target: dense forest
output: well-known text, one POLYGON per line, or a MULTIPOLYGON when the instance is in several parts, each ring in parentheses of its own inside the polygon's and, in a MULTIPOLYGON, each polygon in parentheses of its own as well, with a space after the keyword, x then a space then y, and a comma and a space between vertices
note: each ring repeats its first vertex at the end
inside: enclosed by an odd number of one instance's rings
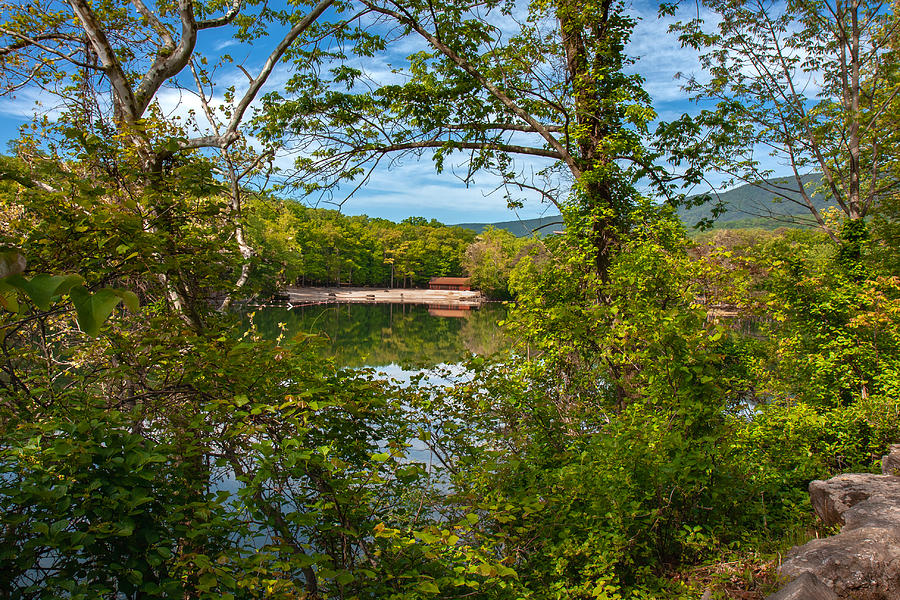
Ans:
POLYGON ((470 275, 473 286, 494 299, 510 299, 508 280, 514 266, 526 255, 541 251, 541 245, 533 236, 519 237, 508 231, 488 226, 478 235, 472 230, 457 226, 446 226, 433 219, 428 221, 421 217, 409 217, 398 224, 385 219, 343 215, 335 210, 307 208, 295 202, 257 199, 247 206, 247 234, 257 256, 248 287, 256 289, 257 299, 264 299, 286 286, 339 285, 398 287, 426 287, 432 277, 470 275))
POLYGON ((56 107, 29 120, 0 161, 0 598, 199 598, 760 599, 777 588, 775 569, 786 548, 820 534, 807 495, 808 482, 847 470, 871 470, 888 445, 900 441, 900 62, 900 30, 893 6, 878 2, 701 2, 683 14, 675 3, 657 5, 672 37, 698 54, 702 71, 680 79, 698 109, 666 121, 645 88, 639 58, 629 54, 636 21, 631 5, 611 0, 533 2, 378 0, 258 2, 0 0, 0 86, 5 97, 36 95, 56 107), (283 321, 256 323, 239 309, 243 301, 295 282, 411 285, 464 268, 486 288, 514 298, 504 324, 508 351, 466 359, 462 376, 390 382, 365 369, 339 368, 314 350, 323 342, 283 321), (416 218, 397 224, 303 207, 365 186, 374 172, 413 157, 432 158, 436 172, 496 180, 512 207, 532 192, 561 211, 564 234, 520 239, 500 229, 473 233, 416 218), (811 229, 725 231, 690 236, 675 211, 708 200, 696 190, 714 173, 757 186, 805 211, 811 229), (793 174, 774 182, 760 149, 793 174), (828 210, 814 202, 821 193, 835 200, 828 210))
POLYGON ((424 286, 434 276, 462 276, 465 251, 476 235, 473 231, 457 227, 448 227, 434 220, 411 217, 398 224, 384 219, 345 216, 334 210, 307 208, 295 202, 270 201, 253 204, 248 211, 248 232, 254 248, 258 249, 262 259, 256 273, 259 280, 266 285, 341 285, 404 287, 424 286))

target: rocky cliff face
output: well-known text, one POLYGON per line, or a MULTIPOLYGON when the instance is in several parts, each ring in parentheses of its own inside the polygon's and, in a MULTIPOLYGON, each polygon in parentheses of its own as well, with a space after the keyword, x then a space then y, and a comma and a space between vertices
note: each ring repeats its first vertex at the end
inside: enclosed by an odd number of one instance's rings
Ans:
POLYGON ((900 444, 896 444, 882 460, 882 474, 843 474, 826 481, 813 481, 809 488, 813 509, 826 525, 842 525, 840 533, 829 538, 817 539, 791 550, 779 571, 780 575, 791 582, 766 600, 830 600, 839 599, 882 600, 900 600, 900 444))

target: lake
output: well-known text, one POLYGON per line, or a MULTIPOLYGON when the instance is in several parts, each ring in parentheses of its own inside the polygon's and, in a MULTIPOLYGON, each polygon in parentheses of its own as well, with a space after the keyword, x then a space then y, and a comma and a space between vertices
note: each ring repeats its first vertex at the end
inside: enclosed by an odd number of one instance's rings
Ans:
MULTIPOLYGON (((286 308, 258 308, 244 315, 245 326, 249 324, 250 314, 261 335, 270 340, 282 335, 287 339, 316 335, 321 337, 309 340, 324 358, 333 359, 337 367, 356 368, 371 367, 382 377, 393 380, 395 384, 404 385, 416 375, 430 385, 446 385, 467 374, 461 363, 471 354, 487 356, 507 348, 508 340, 497 324, 507 317, 507 308, 500 302, 489 302, 476 309, 461 310, 418 304, 336 304, 286 308)), ((429 465, 435 461, 430 449, 422 440, 410 439, 407 459, 429 465)), ((235 481, 229 478, 219 488, 233 491, 238 488, 235 481)))
POLYGON ((506 347, 507 342, 497 323, 506 318, 506 307, 501 303, 486 303, 476 309, 461 310, 443 306, 432 306, 417 304, 339 304, 284 308, 259 308, 254 310, 252 319, 263 336, 271 340, 283 333, 286 339, 319 333, 323 339, 312 341, 324 357, 333 358, 337 366, 353 368, 366 367, 382 368, 392 366, 408 371, 459 363, 469 354, 488 356, 506 347))

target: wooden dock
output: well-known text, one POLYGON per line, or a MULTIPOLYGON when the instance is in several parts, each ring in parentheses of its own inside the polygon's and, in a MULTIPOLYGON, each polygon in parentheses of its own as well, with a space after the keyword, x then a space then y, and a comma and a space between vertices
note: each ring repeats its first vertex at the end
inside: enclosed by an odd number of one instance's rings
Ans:
POLYGON ((484 297, 479 290, 458 291, 452 290, 405 289, 333 287, 291 287, 283 290, 282 295, 286 297, 290 305, 297 306, 336 303, 375 303, 443 305, 449 307, 478 307, 485 301, 484 297))

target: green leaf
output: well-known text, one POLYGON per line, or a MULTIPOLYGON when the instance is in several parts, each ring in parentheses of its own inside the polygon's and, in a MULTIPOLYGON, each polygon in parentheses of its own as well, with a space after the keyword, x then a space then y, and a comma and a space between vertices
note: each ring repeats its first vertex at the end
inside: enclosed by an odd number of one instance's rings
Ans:
POLYGON ((70 289, 70 295, 76 310, 78 323, 83 332, 92 337, 99 335, 100 328, 113 311, 114 307, 124 298, 120 290, 102 289, 93 294, 89 293, 83 286, 79 285, 70 289))
POLYGON ((52 298, 67 293, 72 287, 83 283, 83 278, 78 275, 59 275, 39 274, 29 280, 19 275, 14 275, 7 278, 7 283, 24 291, 31 301, 41 310, 45 311, 50 309, 52 298))
POLYGON ((517 572, 513 569, 500 564, 499 563, 496 567, 498 575, 502 577, 518 577, 517 572))
POLYGON ((49 529, 49 534, 56 534, 63 530, 67 526, 68 522, 64 520, 58 520, 51 525, 49 529))
POLYGON ((431 544, 436 542, 441 539, 439 536, 423 531, 414 531, 414 536, 427 544, 431 544))
POLYGON ((17 294, 16 289, 0 279, 0 306, 9 311, 15 313, 19 312, 19 304, 17 300, 17 294))
POLYGON ((139 300, 136 294, 128 290, 109 288, 112 292, 120 297, 125 307, 133 313, 138 311, 140 307, 139 300))
POLYGON ((215 587, 217 583, 217 579, 215 575, 211 572, 207 572, 200 576, 198 583, 200 588, 204 590, 210 590, 215 587))
POLYGON ((349 572, 344 570, 339 572, 335 579, 339 585, 345 585, 350 583, 354 580, 354 576, 349 572))
POLYGON ((423 592, 432 594, 436 594, 440 593, 440 589, 433 583, 428 581, 425 581, 418 584, 418 589, 423 592))

